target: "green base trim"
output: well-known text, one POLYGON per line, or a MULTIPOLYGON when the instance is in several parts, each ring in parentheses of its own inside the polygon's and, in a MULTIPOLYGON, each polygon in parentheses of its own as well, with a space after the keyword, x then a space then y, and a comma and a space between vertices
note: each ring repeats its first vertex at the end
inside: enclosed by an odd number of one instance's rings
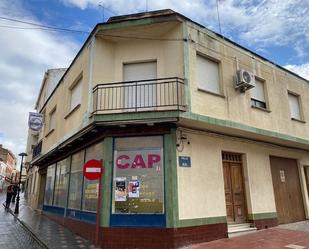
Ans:
POLYGON ((211 217, 203 218, 193 219, 179 220, 177 226, 178 227, 185 227, 196 226, 205 225, 216 224, 227 223, 227 221, 226 216, 221 216, 217 217, 211 217))
POLYGON ((255 133, 259 135, 267 136, 293 142, 299 143, 305 145, 309 145, 309 140, 304 139, 297 137, 292 136, 285 134, 280 133, 262 129, 247 125, 232 121, 219 119, 207 116, 194 113, 190 112, 183 112, 185 113, 180 113, 180 117, 203 122, 213 125, 216 125, 224 127, 237 129, 250 132, 255 133))
POLYGON ((95 114, 94 117, 94 121, 97 122, 105 122, 124 121, 145 120, 145 123, 148 119, 152 119, 173 118, 178 118, 180 115, 181 111, 154 111, 150 112, 138 112, 125 113, 103 114, 95 114))
POLYGON ((248 214, 248 219, 251 220, 257 220, 268 219, 272 219, 277 218, 277 213, 275 212, 272 212, 268 213, 260 213, 252 214, 248 214))

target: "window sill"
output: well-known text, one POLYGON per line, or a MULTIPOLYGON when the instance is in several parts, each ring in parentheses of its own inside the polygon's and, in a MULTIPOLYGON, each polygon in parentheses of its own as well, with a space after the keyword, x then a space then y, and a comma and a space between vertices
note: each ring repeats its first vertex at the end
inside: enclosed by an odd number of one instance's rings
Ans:
POLYGON ((265 108, 259 107, 252 105, 251 104, 251 108, 263 111, 269 113, 272 111, 270 110, 265 108))
POLYGON ((73 113, 78 109, 80 108, 81 104, 76 105, 64 118, 65 119, 66 119, 70 116, 73 114, 71 113, 73 113))
POLYGON ((209 91, 204 89, 198 88, 198 91, 204 92, 209 94, 223 98, 225 98, 225 96, 221 94, 209 91))
POLYGON ((302 123, 307 123, 303 120, 298 119, 294 118, 291 118, 291 120, 296 121, 302 123))
POLYGON ((55 129, 51 129, 45 136, 46 139, 50 134, 52 134, 53 133, 55 129))

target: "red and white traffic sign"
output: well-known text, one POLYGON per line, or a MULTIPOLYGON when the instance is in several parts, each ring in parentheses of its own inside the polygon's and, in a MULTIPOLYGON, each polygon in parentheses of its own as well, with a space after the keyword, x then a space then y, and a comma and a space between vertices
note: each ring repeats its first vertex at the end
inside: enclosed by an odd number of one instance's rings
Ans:
POLYGON ((84 164, 83 169, 83 173, 85 177, 89 180, 95 180, 100 178, 102 174, 103 169, 102 168, 102 162, 97 160, 91 159, 93 160, 89 160, 84 164))

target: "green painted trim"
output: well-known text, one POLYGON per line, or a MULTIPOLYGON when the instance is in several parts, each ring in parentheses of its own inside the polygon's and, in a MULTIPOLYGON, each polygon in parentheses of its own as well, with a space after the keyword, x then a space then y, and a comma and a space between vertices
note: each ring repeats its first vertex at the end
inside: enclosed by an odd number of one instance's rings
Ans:
POLYGON ((268 213, 260 213, 252 214, 248 214, 248 219, 251 220, 257 220, 268 219, 272 219, 277 218, 277 213, 275 212, 272 212, 268 213))
POLYGON ((183 40, 184 38, 183 47, 183 69, 184 73, 185 91, 185 100, 187 105, 188 111, 191 111, 191 105, 190 78, 190 62, 189 57, 190 59, 189 52, 189 42, 187 41, 188 39, 188 26, 186 22, 183 22, 182 26, 183 34, 183 40))
POLYGON ((147 112, 127 113, 105 114, 95 114, 94 117, 94 121, 97 122, 105 122, 122 121, 126 121, 143 120, 152 119, 173 118, 178 118, 181 112, 182 111, 153 111, 151 112, 147 112))
POLYGON ((113 158, 113 138, 111 137, 106 137, 103 142, 103 156, 104 170, 104 174, 102 180, 102 185, 101 194, 102 198, 101 207, 101 213, 100 222, 101 226, 105 227, 109 227, 110 221, 110 214, 111 196, 112 174, 112 170, 113 164, 112 166, 113 158))
POLYGON ((171 133, 164 135, 164 155, 165 189, 165 203, 166 223, 166 227, 170 228, 172 227, 176 227, 179 215, 178 214, 178 192, 177 173, 177 169, 176 146, 176 130, 171 128, 171 133))
POLYGON ((180 117, 203 122, 213 125, 216 125, 224 127, 237 129, 254 133, 260 135, 267 136, 284 140, 292 142, 301 143, 299 144, 309 145, 309 140, 304 139, 297 137, 292 136, 285 134, 271 131, 262 129, 247 125, 232 121, 219 119, 207 116, 194 113, 190 112, 182 112, 184 113, 180 113, 180 117))
POLYGON ((158 23, 175 21, 182 22, 177 16, 173 15, 168 15, 170 16, 163 16, 159 17, 159 16, 154 17, 150 17, 139 19, 133 19, 125 21, 118 21, 105 23, 99 24, 98 31, 110 30, 117 29, 123 29, 131 27, 139 26, 144 25, 149 25, 158 23))
POLYGON ((185 227, 196 226, 205 225, 216 224, 227 223, 227 221, 226 216, 220 216, 218 217, 211 217, 203 218, 193 219, 179 220, 178 222, 178 226, 176 227, 185 227))

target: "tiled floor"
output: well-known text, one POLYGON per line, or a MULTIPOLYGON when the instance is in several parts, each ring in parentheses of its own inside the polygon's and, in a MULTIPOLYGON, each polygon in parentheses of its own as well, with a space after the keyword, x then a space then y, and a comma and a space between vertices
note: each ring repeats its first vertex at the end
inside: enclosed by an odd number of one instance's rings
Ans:
POLYGON ((285 248, 283 249, 291 248, 300 249, 305 248, 309 248, 309 232, 297 231, 279 228, 272 228, 270 229, 257 231, 257 232, 250 234, 229 239, 223 239, 206 243, 204 243, 188 247, 188 248, 193 249, 274 249, 285 248))

